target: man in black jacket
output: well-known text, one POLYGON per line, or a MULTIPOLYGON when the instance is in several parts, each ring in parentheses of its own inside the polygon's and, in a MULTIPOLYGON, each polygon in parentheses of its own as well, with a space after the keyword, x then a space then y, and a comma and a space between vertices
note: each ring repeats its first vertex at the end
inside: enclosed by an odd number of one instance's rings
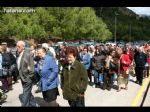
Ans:
POLYGON ((135 82, 138 83, 140 85, 142 85, 143 81, 143 72, 145 65, 145 64, 147 60, 146 54, 142 52, 142 47, 141 47, 137 49, 139 50, 138 51, 135 55, 134 58, 136 66, 135 69, 137 81, 135 82))

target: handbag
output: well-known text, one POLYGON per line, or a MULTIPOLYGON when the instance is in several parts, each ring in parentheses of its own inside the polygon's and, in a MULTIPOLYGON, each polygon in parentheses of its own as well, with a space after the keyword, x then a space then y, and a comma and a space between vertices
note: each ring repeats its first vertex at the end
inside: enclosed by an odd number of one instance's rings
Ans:
POLYGON ((117 70, 118 69, 116 64, 111 61, 110 62, 110 69, 113 70, 117 70))
POLYGON ((117 75, 118 74, 114 73, 113 78, 114 81, 118 80, 117 79, 117 75))

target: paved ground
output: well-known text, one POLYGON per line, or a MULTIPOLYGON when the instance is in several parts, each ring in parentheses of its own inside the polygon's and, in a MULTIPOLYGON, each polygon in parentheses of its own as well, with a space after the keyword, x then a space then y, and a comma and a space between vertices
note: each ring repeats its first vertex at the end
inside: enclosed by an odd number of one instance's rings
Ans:
MULTIPOLYGON (((94 88, 90 86, 89 85, 85 94, 85 105, 88 106, 131 106, 133 102, 133 101, 139 92, 140 88, 142 87, 135 83, 134 84, 135 78, 136 77, 131 77, 130 81, 129 82, 128 90, 121 90, 120 92, 116 92, 115 86, 113 87, 115 88, 110 91, 106 90, 103 90, 99 88, 94 88)), ((21 104, 18 97, 22 92, 22 89, 20 81, 18 81, 20 82, 14 85, 13 86, 14 89, 11 91, 7 93, 8 97, 6 101, 1 105, 2 107, 15 106, 21 106, 21 104)), ((34 92, 37 88, 36 84, 33 88, 32 92, 36 99, 38 104, 41 106, 45 106, 46 105, 42 97, 42 94, 40 93, 36 93, 34 92)), ((58 96, 57 101, 60 105, 61 106, 69 106, 67 101, 63 99, 61 92, 62 94, 62 92, 60 88, 59 87, 60 96, 58 96)), ((148 92, 148 96, 145 101, 144 106, 150 106, 150 89, 148 92)), ((139 103, 135 106, 139 106, 141 101, 142 101, 142 97, 137 100, 135 101, 139 103)), ((150 78, 148 79, 149 78, 145 79, 143 80, 149 80, 150 78)), ((142 96, 144 95, 144 92, 143 91, 142 96)), ((116 81, 115 84, 116 86, 116 81)))
MULTIPOLYGON (((148 107, 146 106, 150 107, 150 85, 148 88, 148 91, 145 99, 143 105, 144 107, 148 107)), ((150 83, 150 82, 149 81, 149 83, 150 83)))

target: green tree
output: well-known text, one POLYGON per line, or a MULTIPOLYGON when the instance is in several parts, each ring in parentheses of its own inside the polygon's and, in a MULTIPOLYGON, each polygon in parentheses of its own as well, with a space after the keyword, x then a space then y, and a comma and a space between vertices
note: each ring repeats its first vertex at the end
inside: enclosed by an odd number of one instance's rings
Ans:
MULTIPOLYGON (((93 8, 87 7, 44 7, 46 8, 41 7, 37 7, 33 9, 37 10, 34 12, 36 13, 6 13, 1 15, 0 30, 0 37, 8 37, 15 36, 19 39, 41 38, 47 38, 48 36, 48 32, 51 32, 51 35, 60 37, 63 39, 89 39, 104 40, 108 39, 112 37, 112 35, 107 26, 103 21, 102 19, 97 17, 93 8)), ((30 7, 13 7, 16 9, 27 9, 30 7)))

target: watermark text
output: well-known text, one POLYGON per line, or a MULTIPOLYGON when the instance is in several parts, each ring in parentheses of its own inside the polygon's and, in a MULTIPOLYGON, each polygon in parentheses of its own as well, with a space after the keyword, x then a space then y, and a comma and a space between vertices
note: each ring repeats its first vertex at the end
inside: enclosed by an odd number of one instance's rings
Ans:
POLYGON ((35 13, 35 9, 30 8, 28 9, 21 9, 9 8, 5 8, 0 11, 3 13, 35 13))

